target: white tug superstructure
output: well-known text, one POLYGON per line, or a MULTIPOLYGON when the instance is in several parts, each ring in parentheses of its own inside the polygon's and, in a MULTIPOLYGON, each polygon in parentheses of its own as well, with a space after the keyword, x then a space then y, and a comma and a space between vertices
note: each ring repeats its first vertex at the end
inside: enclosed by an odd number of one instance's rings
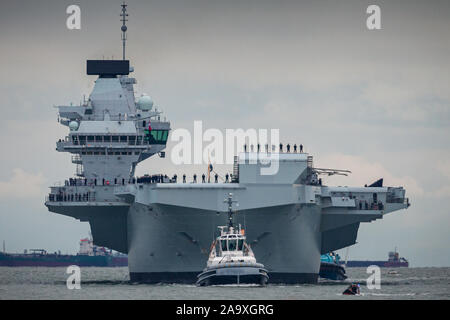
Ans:
POLYGON ((268 281, 267 271, 262 264, 257 263, 255 256, 250 246, 246 241, 245 230, 241 228, 241 224, 237 229, 233 227, 232 216, 233 213, 232 208, 232 193, 229 193, 228 198, 224 201, 229 203, 229 226, 219 226, 220 234, 212 244, 206 268, 198 276, 197 285, 202 286, 222 284, 256 284, 265 285, 268 281))

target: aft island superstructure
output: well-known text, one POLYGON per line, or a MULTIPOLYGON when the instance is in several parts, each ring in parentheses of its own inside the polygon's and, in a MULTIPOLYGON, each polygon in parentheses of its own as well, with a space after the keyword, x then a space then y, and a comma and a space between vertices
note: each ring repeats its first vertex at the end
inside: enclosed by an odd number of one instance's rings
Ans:
POLYGON ((161 112, 157 110, 149 96, 143 95, 136 99, 133 88, 137 81, 128 75, 134 70, 124 56, 124 60, 87 60, 87 74, 98 76, 89 99, 79 106, 58 106, 60 123, 69 127, 69 135, 57 142, 57 151, 70 153, 77 168, 75 177, 68 179, 63 186, 53 186, 45 204, 50 211, 73 217, 90 223, 94 244, 128 254, 130 280, 142 282, 178 282, 195 283, 197 274, 202 271, 212 241, 216 238, 216 226, 226 224, 227 207, 223 200, 225 195, 231 193, 239 203, 239 214, 235 217, 236 223, 249 226, 246 237, 259 261, 268 269, 271 283, 313 283, 317 281, 320 267, 320 255, 355 244, 360 223, 380 219, 386 214, 410 206, 403 187, 370 186, 366 187, 335 187, 323 185, 317 175, 339 173, 339 171, 315 168, 312 156, 306 153, 288 152, 279 149, 256 152, 243 152, 236 156, 232 181, 225 183, 186 183, 155 171, 151 177, 135 178, 135 169, 138 163, 156 154, 163 158, 171 123, 161 119, 161 112), (263 164, 252 159, 273 155, 278 154, 270 161, 277 161, 279 169, 274 175, 261 175, 263 164))

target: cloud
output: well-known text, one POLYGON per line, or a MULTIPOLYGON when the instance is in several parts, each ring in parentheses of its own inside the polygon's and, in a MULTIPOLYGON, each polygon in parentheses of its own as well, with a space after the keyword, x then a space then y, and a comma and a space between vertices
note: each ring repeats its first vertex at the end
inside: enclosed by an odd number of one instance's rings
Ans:
POLYGON ((446 178, 450 180, 450 163, 449 161, 443 162, 445 161, 441 161, 436 163, 436 168, 440 174, 441 174, 446 177, 446 178))
POLYGON ((444 186, 443 186, 431 193, 429 194, 437 198, 449 198, 450 196, 450 186, 448 185, 444 186))
POLYGON ((44 184, 46 180, 42 173, 35 174, 29 173, 20 168, 14 168, 13 171, 13 175, 9 181, 0 181, 0 197, 5 198, 23 198, 38 197, 43 196, 44 184))

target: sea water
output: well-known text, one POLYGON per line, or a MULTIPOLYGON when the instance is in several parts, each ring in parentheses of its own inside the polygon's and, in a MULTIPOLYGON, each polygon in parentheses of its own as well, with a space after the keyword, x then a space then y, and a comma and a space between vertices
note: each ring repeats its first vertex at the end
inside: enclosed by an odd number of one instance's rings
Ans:
POLYGON ((108 268, 86 267, 81 268, 81 289, 68 290, 66 283, 68 276, 65 267, 0 267, 0 299, 179 299, 183 300, 202 299, 215 299, 219 300, 230 299, 281 299, 286 300, 309 299, 425 299, 450 299, 450 268, 381 268, 381 289, 369 289, 366 285, 366 281, 369 276, 364 268, 346 268, 348 279, 344 281, 333 281, 322 279, 316 284, 288 285, 270 284, 266 287, 250 286, 223 286, 197 287, 193 285, 171 284, 158 284, 154 285, 129 283, 128 267, 120 268, 108 268), (357 282, 361 284, 361 296, 345 296, 341 294, 351 282, 357 282))

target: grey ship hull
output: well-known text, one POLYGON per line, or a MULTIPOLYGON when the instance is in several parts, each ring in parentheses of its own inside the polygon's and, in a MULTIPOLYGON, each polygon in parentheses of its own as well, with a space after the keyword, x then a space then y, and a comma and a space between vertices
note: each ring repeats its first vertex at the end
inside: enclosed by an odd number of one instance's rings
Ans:
MULTIPOLYGON (((216 226, 227 224, 225 215, 218 216, 215 212, 167 206, 156 206, 150 212, 146 206, 134 205, 130 210, 128 222, 128 227, 132 236, 129 240, 129 268, 131 281, 154 283, 163 282, 176 282, 195 283, 197 276, 205 266, 211 243, 215 237, 216 226)), ((320 217, 312 208, 305 208, 299 217, 293 216, 295 210, 293 206, 284 206, 251 211, 239 212, 236 222, 250 227, 246 231, 247 237, 258 260, 268 268, 271 283, 316 283, 320 266, 320 235, 310 231, 319 229, 320 217), (259 241, 254 241, 260 237, 259 241)))
MULTIPOLYGON (((269 273, 270 283, 317 283, 320 267, 320 255, 355 243, 360 222, 368 222, 381 218, 385 214, 409 206, 402 198, 405 190, 396 188, 355 188, 312 186, 289 184, 261 184, 245 183, 199 184, 159 183, 155 184, 131 184, 106 188, 102 186, 90 187, 98 190, 96 201, 75 203, 71 202, 47 202, 50 211, 68 215, 90 223, 94 241, 98 245, 105 246, 128 254, 130 278, 131 282, 161 283, 194 283, 205 266, 210 246, 216 235, 217 225, 226 225, 226 207, 222 200, 230 191, 239 202, 239 212, 234 219, 244 227, 248 241, 259 262, 264 264, 269 273), (375 193, 385 204, 382 210, 360 210, 356 204, 340 194, 349 192, 358 197, 375 193), (400 199, 389 200, 400 190, 400 199)), ((64 192, 72 192, 69 186, 64 192)))
MULTIPOLYGON (((58 203, 47 202, 50 211, 68 215, 83 221, 89 221, 95 243, 128 253, 128 263, 131 282, 150 283, 195 283, 198 275, 204 269, 208 255, 210 246, 216 235, 217 226, 226 224, 226 215, 214 211, 164 205, 155 205, 151 207, 137 203, 129 206, 124 203, 113 206, 96 204, 88 207, 85 203, 77 205, 62 202, 58 203)), ((246 231, 247 239, 259 261, 268 269, 271 283, 317 283, 320 264, 320 220, 317 208, 304 208, 299 211, 292 205, 241 211, 235 218, 236 223, 249 227, 246 231)))

